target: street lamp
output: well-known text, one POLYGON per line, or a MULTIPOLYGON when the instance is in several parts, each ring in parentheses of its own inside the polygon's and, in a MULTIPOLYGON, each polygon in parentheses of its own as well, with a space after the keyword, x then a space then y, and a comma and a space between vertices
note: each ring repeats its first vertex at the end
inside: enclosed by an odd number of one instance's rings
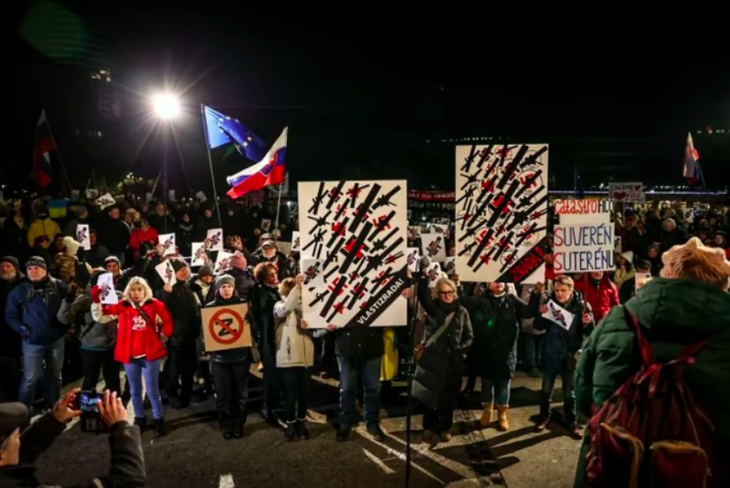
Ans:
POLYGON ((154 97, 152 101, 154 110, 157 116, 162 120, 168 121, 177 117, 180 113, 180 105, 179 100, 175 95, 168 93, 163 93, 154 97))

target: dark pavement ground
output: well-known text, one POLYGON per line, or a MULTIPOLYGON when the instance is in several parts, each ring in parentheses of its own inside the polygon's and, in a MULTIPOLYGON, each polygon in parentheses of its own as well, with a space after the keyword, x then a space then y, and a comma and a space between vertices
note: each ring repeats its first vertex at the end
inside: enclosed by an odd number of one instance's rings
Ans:
MULTIPOLYGON (((310 440, 286 443, 279 428, 267 424, 255 413, 250 414, 243 439, 225 441, 218 430, 212 398, 178 411, 166 408, 167 436, 155 441, 150 431, 143 434, 143 445, 148 478, 147 487, 233 487, 250 486, 316 488, 352 486, 405 486, 405 394, 398 395, 384 403, 382 426, 388 435, 384 443, 375 442, 360 426, 345 443, 335 442, 333 422, 336 416, 338 394, 335 381, 312 382, 310 440)), ((516 414, 513 431, 495 439, 503 459, 495 460, 490 447, 490 432, 477 427, 478 410, 457 410, 454 439, 450 442, 429 446, 422 442, 417 431, 412 437, 412 465, 410 487, 476 486, 533 486, 531 477, 520 466, 519 446, 534 446, 543 440, 554 443, 556 436, 566 447, 552 447, 550 452, 577 451, 577 444, 566 442, 561 434, 552 433, 544 438, 522 439, 528 429, 516 414), (514 483, 504 478, 500 470, 507 468, 515 473, 514 483), (518 441, 514 450, 508 446, 508 440, 518 441)), ((39 461, 38 477, 43 482, 64 485, 88 480, 107 471, 110 459, 107 436, 81 432, 77 424, 68 429, 39 461)), ((535 469, 540 475, 567 478, 566 474, 554 472, 556 460, 552 459, 549 466, 538 465, 535 469)), ((258 407, 261 396, 261 381, 254 377, 251 381, 251 405, 258 407)), ((534 413, 535 390, 522 388, 528 399, 523 409, 534 413)), ((420 429, 421 415, 413 415, 413 430, 420 429)), ((536 449, 544 454, 549 445, 541 443, 536 449)), ((549 486, 572 486, 572 477, 569 482, 549 486)))

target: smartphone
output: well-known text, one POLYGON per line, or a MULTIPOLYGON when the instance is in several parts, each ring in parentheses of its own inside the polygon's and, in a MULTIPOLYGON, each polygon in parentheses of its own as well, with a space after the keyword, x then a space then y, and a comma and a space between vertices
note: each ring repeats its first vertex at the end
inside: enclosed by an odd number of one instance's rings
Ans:
POLYGON ((76 404, 78 409, 84 413, 99 413, 97 402, 102 400, 102 394, 95 391, 81 391, 76 394, 76 404))

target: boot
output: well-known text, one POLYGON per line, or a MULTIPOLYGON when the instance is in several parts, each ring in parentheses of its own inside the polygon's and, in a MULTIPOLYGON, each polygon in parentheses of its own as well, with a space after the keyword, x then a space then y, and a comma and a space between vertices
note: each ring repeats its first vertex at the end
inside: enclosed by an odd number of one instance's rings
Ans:
POLYGON ((490 403, 485 405, 484 411, 480 419, 480 425, 485 428, 491 424, 493 415, 493 404, 490 403))
POLYGON ((299 437, 301 440, 305 440, 309 439, 309 433, 307 429, 305 424, 305 420, 304 420, 299 419, 295 425, 295 428, 299 437))
POLYGON ((288 442, 292 442, 297 435, 296 428, 295 429, 296 421, 292 422, 287 421, 287 426, 284 432, 285 437, 287 441, 288 442))
POLYGON ((134 425, 137 425, 139 428, 141 433, 143 433, 147 426, 146 417, 135 417, 134 420, 134 425))
POLYGON ((163 437, 165 435, 164 426, 164 419, 155 419, 154 422, 154 436, 157 438, 163 437))
POLYGON ((509 423, 507 418, 507 414, 508 406, 498 406, 498 430, 503 431, 509 431, 509 423))

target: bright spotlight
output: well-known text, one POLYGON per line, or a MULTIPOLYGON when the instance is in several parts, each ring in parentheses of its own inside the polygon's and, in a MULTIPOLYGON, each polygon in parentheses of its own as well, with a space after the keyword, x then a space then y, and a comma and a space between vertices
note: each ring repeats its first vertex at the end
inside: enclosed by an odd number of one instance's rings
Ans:
POLYGON ((179 115, 180 111, 180 106, 178 98, 171 94, 162 94, 154 97, 153 102, 154 111, 160 119, 167 120, 173 119, 179 115))

